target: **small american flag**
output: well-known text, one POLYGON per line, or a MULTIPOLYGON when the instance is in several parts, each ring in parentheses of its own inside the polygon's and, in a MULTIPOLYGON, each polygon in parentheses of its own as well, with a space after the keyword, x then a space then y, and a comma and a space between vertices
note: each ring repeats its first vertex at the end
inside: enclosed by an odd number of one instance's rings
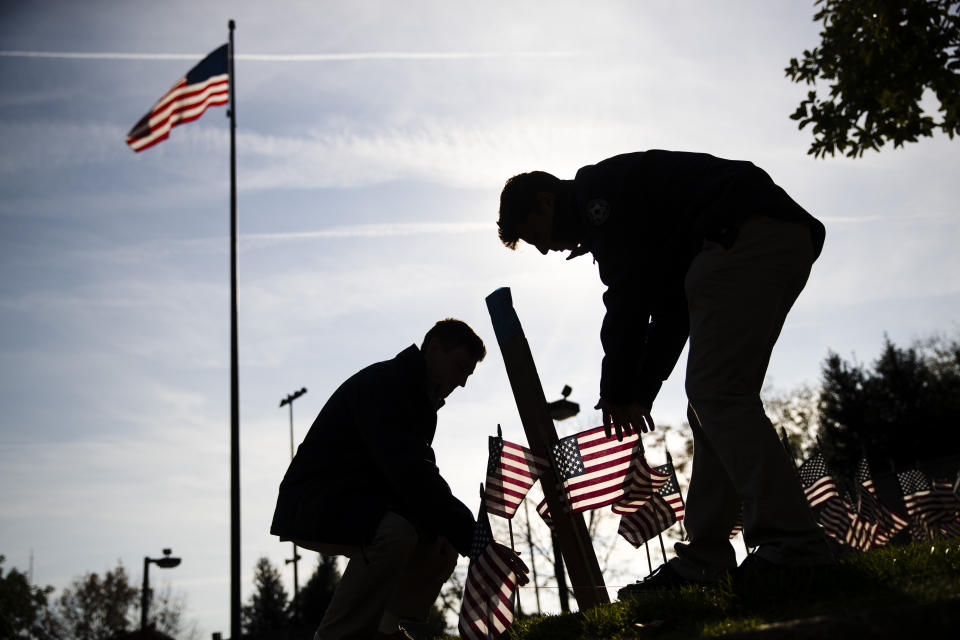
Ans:
POLYGON ((541 516, 545 523, 553 530, 552 518, 550 514, 549 509, 546 498, 545 498, 537 505, 536 509, 537 513, 541 516))
POLYGON ((875 522, 877 525, 875 533, 871 542, 871 546, 884 546, 898 532, 908 526, 909 522, 880 501, 872 477, 869 464, 866 457, 861 457, 856 474, 856 494, 857 498, 856 511, 859 517, 869 522, 875 522))
POLYGON ((741 505, 737 518, 731 531, 729 535, 729 539, 733 539, 740 533, 743 531, 743 509, 741 505))
POLYGON ((486 481, 486 505, 489 513, 506 518, 512 518, 529 490, 547 468, 546 461, 536 456, 526 447, 504 440, 498 436, 490 436, 489 441, 489 454, 486 481))
POLYGON ((634 458, 633 450, 639 447, 639 435, 635 432, 619 441, 614 437, 606 437, 604 427, 600 426, 559 440, 551 449, 557 471, 570 502, 572 511, 579 512, 612 504, 625 496, 626 492, 625 482, 634 458))
POLYGON ((168 137, 172 127, 197 119, 211 106, 227 104, 229 89, 228 60, 228 45, 224 44, 206 57, 175 84, 127 134, 126 142, 134 151, 139 152, 156 144, 168 137))
MULTIPOLYGON (((673 465, 669 463, 654 468, 652 471, 667 478, 649 499, 630 512, 623 512, 620 522, 618 533, 635 547, 639 547, 643 542, 652 538, 669 527, 675 522, 683 519, 685 511, 673 465)), ((614 503, 613 512, 618 513, 617 508, 618 503, 614 503)))
POLYGON ((839 495, 834 480, 829 474, 822 453, 818 450, 815 454, 801 464, 799 471, 805 494, 811 507, 816 507, 839 495))
MULTIPOLYGON (((642 449, 638 445, 624 483, 624 496, 612 504, 612 512, 622 515, 627 515, 636 511, 655 495, 670 478, 672 465, 663 465, 651 469, 644 457, 642 449)), ((679 494, 679 486, 675 492, 677 502, 682 504, 679 494)))
POLYGON ((510 558, 500 554, 513 553, 508 548, 494 544, 486 508, 482 498, 470 554, 470 561, 465 584, 458 625, 460 636, 465 640, 481 640, 498 638, 514 620, 513 595, 516 588, 517 576, 510 567, 510 558))
POLYGON ((856 532, 851 531, 856 513, 855 509, 849 500, 843 497, 836 491, 836 493, 818 504, 816 509, 818 522, 829 536, 844 544, 851 544, 847 541, 853 538, 856 532))
POLYGON ((634 512, 621 516, 618 533, 632 545, 638 547, 646 541, 654 537, 659 533, 667 529, 676 521, 675 511, 657 494, 634 512))

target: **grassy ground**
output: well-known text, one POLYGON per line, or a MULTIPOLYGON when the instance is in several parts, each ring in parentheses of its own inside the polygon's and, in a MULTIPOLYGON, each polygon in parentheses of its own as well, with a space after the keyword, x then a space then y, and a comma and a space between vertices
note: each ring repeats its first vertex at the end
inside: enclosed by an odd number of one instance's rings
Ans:
POLYGON ((615 603, 574 614, 538 617, 517 621, 511 627, 511 640, 612 640, 642 638, 665 640, 719 637, 732 638, 796 638, 811 639, 845 637, 874 638, 913 637, 910 631, 942 629, 945 636, 952 636, 960 625, 960 538, 879 549, 847 557, 833 567, 819 570, 812 576, 773 579, 736 587, 729 581, 707 590, 688 588, 651 593, 632 601, 615 603))

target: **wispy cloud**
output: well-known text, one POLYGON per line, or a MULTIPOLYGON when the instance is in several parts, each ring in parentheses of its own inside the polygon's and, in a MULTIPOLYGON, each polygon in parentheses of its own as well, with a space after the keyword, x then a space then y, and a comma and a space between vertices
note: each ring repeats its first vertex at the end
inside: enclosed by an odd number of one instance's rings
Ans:
MULTIPOLYGON (((516 51, 484 52, 480 51, 420 52, 388 51, 380 52, 366 52, 321 53, 299 54, 237 54, 233 57, 237 60, 271 62, 332 62, 381 60, 464 60, 518 58, 550 58, 569 57, 579 54, 574 51, 516 51)), ((105 60, 200 60, 206 53, 146 53, 124 52, 77 52, 0 50, 0 57, 105 60)))

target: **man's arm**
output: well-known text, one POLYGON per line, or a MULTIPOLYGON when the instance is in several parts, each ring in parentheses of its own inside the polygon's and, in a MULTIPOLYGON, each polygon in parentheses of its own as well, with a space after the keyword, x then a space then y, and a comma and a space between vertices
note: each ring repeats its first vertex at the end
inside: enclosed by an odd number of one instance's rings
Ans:
POLYGON ((442 478, 436 465, 433 450, 426 441, 408 428, 408 422, 415 417, 402 410, 411 401, 393 388, 384 385, 367 391, 374 394, 362 401, 368 393, 359 392, 353 404, 358 436, 364 440, 373 464, 390 483, 383 492, 398 495, 408 516, 413 517, 420 526, 447 537, 462 556, 468 553, 475 521, 471 510, 453 495, 446 481, 442 478))

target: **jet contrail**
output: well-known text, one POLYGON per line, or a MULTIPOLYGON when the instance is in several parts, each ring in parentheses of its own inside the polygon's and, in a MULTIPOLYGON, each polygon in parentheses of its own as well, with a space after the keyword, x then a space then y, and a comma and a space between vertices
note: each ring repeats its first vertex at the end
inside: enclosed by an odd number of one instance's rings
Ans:
MULTIPOLYGON (((234 59, 249 61, 280 62, 328 62, 382 60, 454 60, 512 58, 545 58, 574 56, 577 52, 567 51, 514 51, 512 52, 360 52, 305 54, 236 54, 234 59)), ((69 52, 0 50, 0 57, 102 60, 195 60, 201 58, 206 54, 192 53, 124 53, 102 52, 69 52)))
POLYGON ((496 229, 495 223, 461 222, 440 223, 418 222, 410 223, 376 223, 335 227, 323 230, 280 233, 247 234, 240 239, 246 241, 278 241, 347 238, 380 237, 470 233, 482 231, 487 232, 496 229))

